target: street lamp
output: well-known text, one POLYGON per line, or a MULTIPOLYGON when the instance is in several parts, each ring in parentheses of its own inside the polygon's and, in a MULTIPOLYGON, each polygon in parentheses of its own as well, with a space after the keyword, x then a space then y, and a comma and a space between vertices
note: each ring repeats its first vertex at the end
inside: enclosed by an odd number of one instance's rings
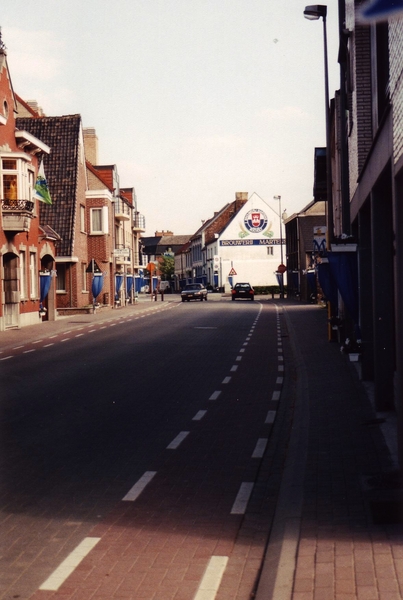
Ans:
POLYGON ((304 17, 309 20, 316 20, 323 19, 324 56, 325 93, 326 123, 326 160, 327 182, 327 244, 328 250, 333 237, 333 212, 332 189, 331 151, 330 120, 329 87, 328 64, 327 35, 326 23, 327 9, 327 5, 311 5, 305 7, 304 13, 304 17))
POLYGON ((278 213, 280 224, 280 245, 281 259, 281 263, 278 270, 281 276, 281 282, 280 297, 283 298, 284 296, 284 279, 283 279, 285 268, 283 261, 283 246, 282 227, 282 223, 281 200, 281 196, 279 195, 277 196, 273 196, 273 200, 278 200, 279 204, 279 213, 278 213))
POLYGON ((273 200, 278 200, 279 204, 279 213, 278 213, 280 224, 280 241, 281 259, 281 264, 283 264, 283 247, 282 228, 282 222, 281 203, 281 196, 279 195, 277 196, 273 196, 273 200))

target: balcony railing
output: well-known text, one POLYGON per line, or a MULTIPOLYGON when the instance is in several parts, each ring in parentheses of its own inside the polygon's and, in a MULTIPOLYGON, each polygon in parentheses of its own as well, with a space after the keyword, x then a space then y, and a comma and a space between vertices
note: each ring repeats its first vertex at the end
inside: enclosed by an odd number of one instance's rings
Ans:
POLYGON ((115 201, 114 205, 115 209, 114 214, 115 212, 115 218, 119 220, 126 220, 126 221, 130 220, 131 214, 132 209, 122 200, 118 197, 115 201))
POLYGON ((146 228, 145 219, 144 215, 137 213, 134 218, 133 223, 133 229, 138 230, 145 231, 146 228))
POLYGON ((22 232, 28 232, 30 229, 30 225, 31 221, 34 217, 34 202, 27 200, 19 200, 1 199, 1 206, 3 226, 3 231, 22 232))
POLYGON ((14 212, 20 212, 33 213, 34 207, 34 202, 27 200, 17 200, 1 199, 1 206, 3 211, 14 212))

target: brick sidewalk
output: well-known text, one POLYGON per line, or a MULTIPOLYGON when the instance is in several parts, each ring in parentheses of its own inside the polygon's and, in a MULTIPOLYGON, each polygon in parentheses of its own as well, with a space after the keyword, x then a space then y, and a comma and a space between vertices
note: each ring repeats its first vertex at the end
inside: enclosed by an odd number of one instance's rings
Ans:
MULTIPOLYGON (((293 507, 278 507, 277 525, 285 530, 291 523, 295 527, 282 536, 280 550, 276 539, 269 545, 266 562, 271 568, 263 571, 257 599, 328 600, 397 600, 403 598, 403 492, 399 475, 394 470, 394 458, 390 453, 370 402, 356 371, 340 351, 338 345, 326 340, 326 312, 315 306, 307 306, 285 301, 283 307, 297 363, 297 400, 300 404, 300 420, 295 420, 288 458, 292 470, 294 460, 302 463, 301 489, 294 488, 293 507), (302 462, 291 442, 296 435, 305 440, 305 457, 302 462), (294 495, 299 494, 300 506, 294 495), (294 538, 295 548, 290 549, 294 538)), ((285 489, 285 503, 291 500, 285 489)), ((295 481, 289 481, 289 487, 297 485, 295 481)), ((294 468, 294 477, 299 477, 294 468)))

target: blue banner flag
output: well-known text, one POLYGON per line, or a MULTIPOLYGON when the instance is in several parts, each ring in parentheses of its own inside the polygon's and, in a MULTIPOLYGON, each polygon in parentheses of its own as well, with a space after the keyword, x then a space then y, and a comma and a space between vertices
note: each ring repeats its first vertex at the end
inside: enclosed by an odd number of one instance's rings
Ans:
POLYGON ((358 15, 359 21, 364 23, 385 21, 393 17, 403 17, 403 0, 369 0, 358 9, 358 15))

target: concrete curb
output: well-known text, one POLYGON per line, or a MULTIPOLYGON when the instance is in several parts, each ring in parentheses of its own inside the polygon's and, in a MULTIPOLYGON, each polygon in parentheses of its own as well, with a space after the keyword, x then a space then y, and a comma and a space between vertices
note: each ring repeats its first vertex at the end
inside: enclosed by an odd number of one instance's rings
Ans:
POLYGON ((292 596, 298 546, 300 535, 300 529, 303 501, 303 491, 307 452, 309 429, 309 400, 308 379, 303 356, 296 343, 296 334, 283 304, 282 308, 287 324, 297 377, 296 399, 290 440, 276 510, 259 583, 255 598, 259 600, 291 600, 292 596))

